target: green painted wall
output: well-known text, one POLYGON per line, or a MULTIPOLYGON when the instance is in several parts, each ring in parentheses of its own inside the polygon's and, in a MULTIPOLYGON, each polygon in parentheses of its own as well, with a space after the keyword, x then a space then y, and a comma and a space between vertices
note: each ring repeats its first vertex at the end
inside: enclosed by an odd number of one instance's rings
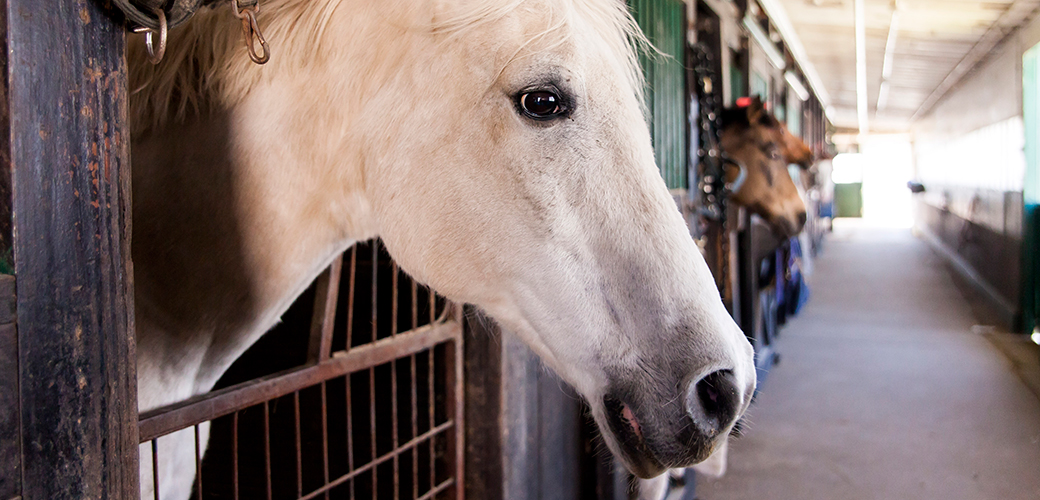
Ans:
POLYGON ((678 0, 630 0, 629 5, 637 22, 649 39, 662 54, 641 54, 640 60, 646 79, 645 100, 656 160, 668 187, 672 189, 688 187, 686 117, 686 74, 684 69, 686 20, 683 1, 678 0))

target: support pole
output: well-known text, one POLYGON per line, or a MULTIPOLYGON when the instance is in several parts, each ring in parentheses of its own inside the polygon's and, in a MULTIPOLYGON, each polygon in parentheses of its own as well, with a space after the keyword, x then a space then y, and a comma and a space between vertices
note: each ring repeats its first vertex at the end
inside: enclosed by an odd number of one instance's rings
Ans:
POLYGON ((43 2, 36 0, 4 1, 7 92, 2 101, 9 106, 1 121, 8 127, 2 157, 13 188, 14 254, 22 466, 20 496, 25 500, 94 499, 129 499, 138 497, 136 366, 134 343, 132 269, 130 261, 130 176, 126 65, 124 57, 125 36, 121 21, 98 0, 43 2))

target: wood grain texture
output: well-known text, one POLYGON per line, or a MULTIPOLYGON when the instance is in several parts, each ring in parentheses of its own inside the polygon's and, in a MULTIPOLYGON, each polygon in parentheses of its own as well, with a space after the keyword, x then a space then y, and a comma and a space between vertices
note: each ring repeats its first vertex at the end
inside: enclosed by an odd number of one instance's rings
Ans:
POLYGON ((16 316, 16 301, 15 288, 16 283, 14 275, 6 275, 0 274, 0 325, 4 325, 15 322, 16 316))
POLYGON ((21 475, 20 432, 18 392, 18 368, 16 331, 12 323, 0 326, 0 499, 7 499, 18 495, 21 490, 21 475))
POLYGON ((126 127, 127 97, 123 26, 97 1, 40 2, 33 0, 6 1, 10 127, 10 167, 14 196, 14 255, 17 278, 17 315, 23 466, 21 495, 26 499, 128 499, 138 497, 136 378, 133 336, 132 281, 129 241, 129 133, 126 127))
MULTIPOLYGON (((15 498, 21 493, 21 458, 19 386, 17 333, 14 325, 16 300, 14 276, 0 274, 0 347, 0 499, 15 498)), ((7 78, 0 78, 0 268, 0 272, 11 272, 12 240, 12 209, 11 184, 9 98, 7 78)), ((0 33, 7 34, 7 20, 6 9, 0 9, 0 33)), ((7 38, 0 35, 0 54, 7 54, 7 38)), ((7 58, 0 55, 0 67, 4 75, 8 74, 7 58)))
POLYGON ((464 349, 465 391, 465 496, 471 499, 497 500, 502 498, 503 469, 501 403, 502 398, 501 347, 498 341, 498 328, 490 320, 478 314, 474 308, 468 307, 466 313, 464 349))
MULTIPOLYGON (((10 130, 8 78, 0 78, 0 273, 13 273, 12 208, 12 190, 10 142, 11 138, 10 130)), ((7 9, 0 9, 0 33, 7 33, 7 9)), ((0 36, 0 54, 8 54, 7 36, 0 36)), ((7 57, 0 56, 0 67, 5 75, 9 75, 7 57)))
MULTIPOLYGON (((494 322, 471 309, 467 313, 465 346, 466 418, 466 498, 494 500, 570 500, 614 497, 614 473, 607 464, 611 462, 603 444, 595 442, 597 432, 591 420, 582 416, 586 412, 578 395, 554 374, 548 371, 535 354, 513 335, 501 332, 494 322)), ((617 490, 623 495, 628 487, 617 490)))

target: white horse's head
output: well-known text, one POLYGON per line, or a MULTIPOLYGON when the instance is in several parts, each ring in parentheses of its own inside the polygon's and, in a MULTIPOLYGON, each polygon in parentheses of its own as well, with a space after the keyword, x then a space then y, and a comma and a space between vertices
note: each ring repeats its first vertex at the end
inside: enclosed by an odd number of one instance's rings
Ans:
POLYGON ((475 17, 471 5, 434 12, 436 28, 409 43, 422 57, 402 69, 378 103, 372 103, 373 137, 392 145, 367 165, 368 194, 379 219, 379 233, 400 266, 452 299, 476 304, 522 339, 587 399, 609 446, 635 474, 646 477, 705 459, 747 407, 756 384, 752 348, 723 306, 713 280, 658 171, 637 94, 638 70, 629 40, 636 28, 618 0, 530 1, 475 17))
MULTIPOLYGON (((227 75, 215 85, 215 108, 230 108, 236 146, 252 164, 268 163, 263 175, 284 177, 272 186, 312 192, 305 202, 310 224, 336 224, 344 239, 361 239, 379 235, 402 268, 454 301, 474 303, 523 340, 586 398, 608 445, 636 475, 646 477, 705 459, 747 408, 756 384, 752 348, 723 306, 708 269, 655 165, 650 136, 639 103, 640 78, 632 40, 641 36, 620 0, 369 0, 316 2, 269 0, 260 20, 272 45, 272 61, 260 69, 249 66, 237 32, 213 43, 218 47, 238 47, 235 60, 213 66, 227 75)), ((265 202, 280 210, 278 190, 272 189, 265 202)), ((187 67, 184 78, 208 77, 187 67)), ((174 39, 168 58, 180 57, 174 39)), ((214 25, 232 20, 225 16, 208 20, 214 25)))

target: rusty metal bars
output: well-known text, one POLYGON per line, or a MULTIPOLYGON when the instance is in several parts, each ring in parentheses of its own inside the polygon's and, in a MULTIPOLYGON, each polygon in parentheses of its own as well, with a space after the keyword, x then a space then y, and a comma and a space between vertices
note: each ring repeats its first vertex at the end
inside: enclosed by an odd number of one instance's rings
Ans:
POLYGON ((438 298, 405 276, 409 284, 401 287, 401 270, 381 253, 378 242, 371 243, 371 333, 366 344, 355 345, 354 304, 357 296, 359 248, 351 248, 349 258, 340 255, 315 282, 314 303, 307 338, 307 361, 303 366, 265 376, 141 415, 140 429, 141 443, 151 442, 155 499, 160 499, 157 470, 161 461, 158 438, 192 426, 194 431, 196 483, 194 487, 196 499, 206 499, 204 488, 218 480, 211 472, 203 476, 201 424, 221 418, 231 418, 231 497, 293 498, 297 499, 378 497, 380 489, 396 498, 423 499, 461 497, 462 437, 461 309, 445 301, 438 315, 438 298), (285 475, 287 469, 273 466, 275 460, 285 460, 272 453, 277 430, 272 414, 282 398, 291 398, 291 459, 295 468, 291 493, 279 486, 277 474, 285 475), (257 430, 246 423, 254 407, 262 406, 262 440, 240 439, 239 433, 257 430), (332 446, 329 425, 334 404, 344 436, 332 446), (408 301, 411 322, 407 331, 399 332, 401 301, 408 301), (308 436, 316 432, 315 441, 320 441, 320 455, 311 456, 305 448, 308 436), (385 300, 387 289, 380 286, 380 267, 389 264, 389 300, 385 300), (262 461, 239 449, 241 444, 250 447, 262 442, 262 461), (420 324, 422 293, 429 297, 428 324, 420 324), (346 324, 336 330, 337 306, 345 309, 346 324), (239 477, 258 477, 262 474, 265 480, 254 485, 239 482, 239 477), (340 281, 348 284, 346 304, 339 301, 340 281), (318 390, 318 403, 301 396, 301 391, 318 390), (426 402, 427 425, 420 426, 422 398, 426 402), (344 390, 329 392, 329 384, 344 383, 344 390), (357 440, 358 422, 369 436, 357 440), (377 330, 380 324, 390 326, 388 333, 377 330), (421 459, 420 449, 428 448, 429 454, 421 459), (356 391, 355 383, 364 383, 364 390, 356 391), (407 387, 398 379, 407 375, 407 387), (367 448, 359 458, 359 445, 367 448), (341 344, 333 337, 342 332, 341 344), (251 472, 254 463, 263 469, 251 472), (419 477, 425 468, 430 477, 419 477), (320 476, 320 486, 311 480, 320 476), (247 492, 259 487, 254 496, 247 492), (343 346, 333 353, 333 345, 343 346), (427 370, 419 370, 424 360, 427 370), (399 422, 401 415, 410 421, 399 422))
POLYGON ((333 335, 333 331, 343 260, 342 254, 336 258, 331 264, 319 277, 316 282, 315 304, 313 318, 311 323, 310 340, 308 351, 308 363, 316 363, 327 360, 331 355, 333 335))

